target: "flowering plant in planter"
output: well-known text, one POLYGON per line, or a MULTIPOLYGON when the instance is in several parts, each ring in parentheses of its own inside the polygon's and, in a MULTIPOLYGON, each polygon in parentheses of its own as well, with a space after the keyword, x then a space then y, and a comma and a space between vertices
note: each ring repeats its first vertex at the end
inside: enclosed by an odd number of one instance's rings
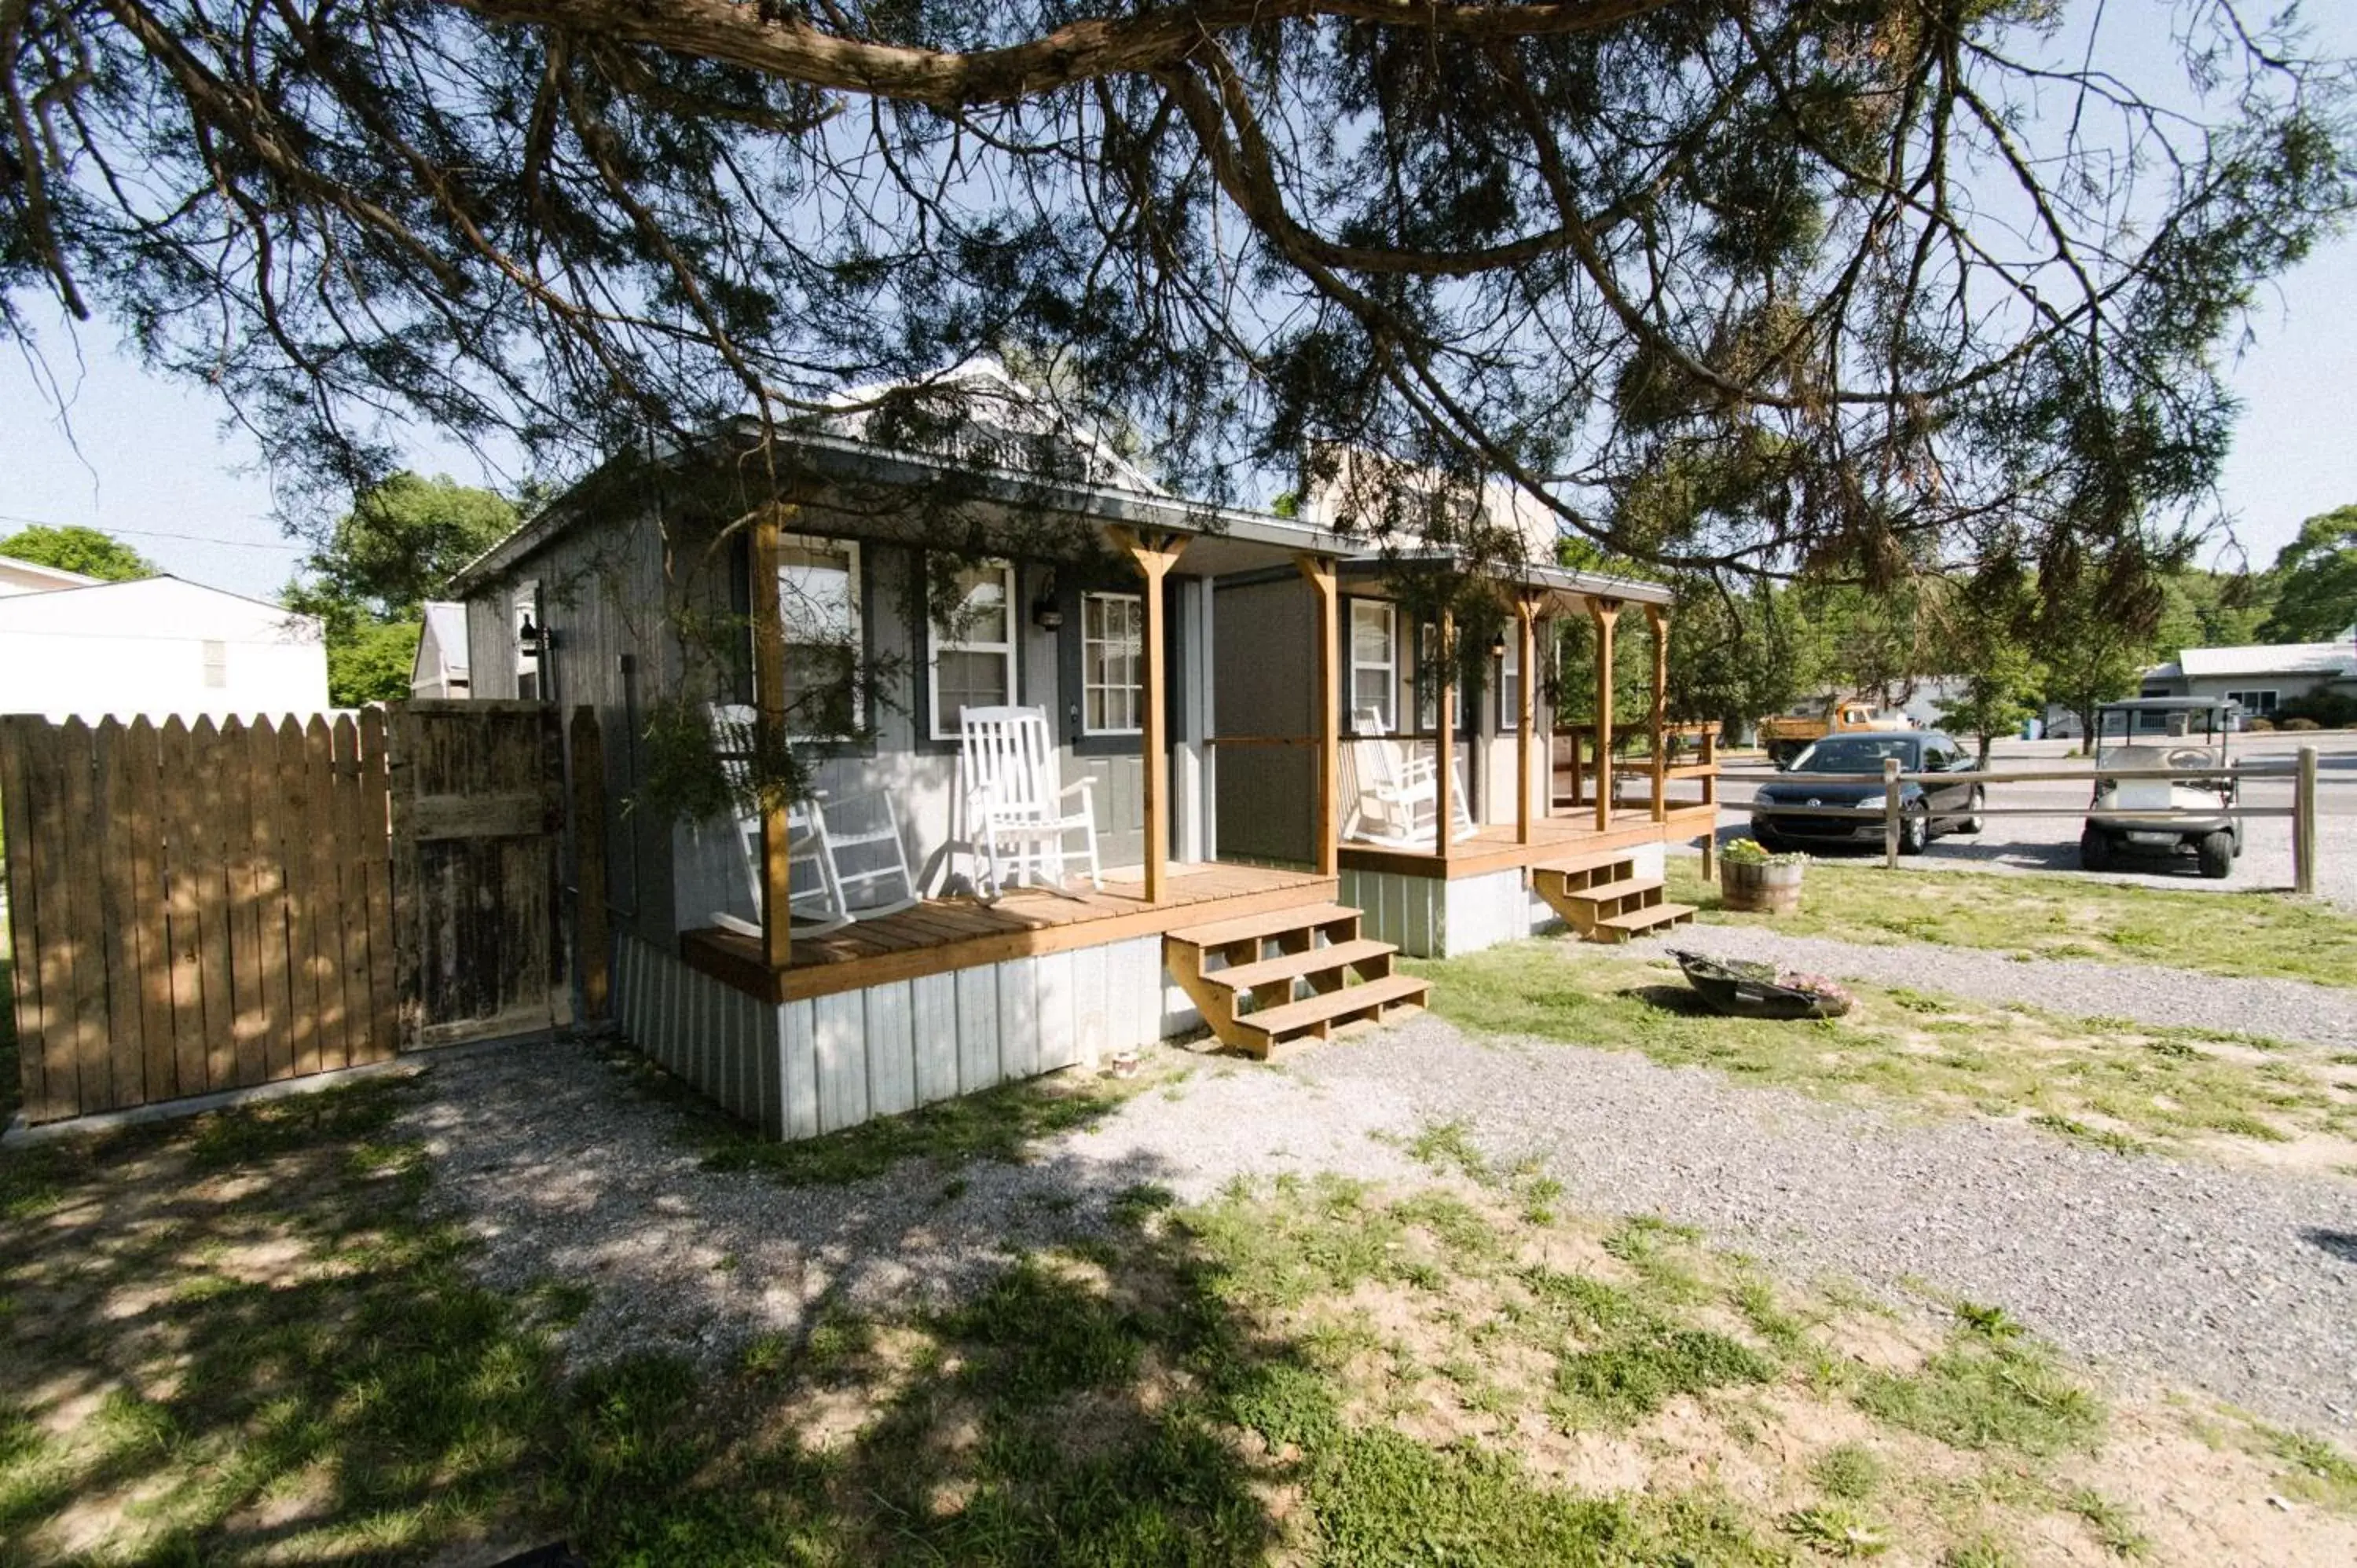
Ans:
POLYGON ((1752 838, 1745 837, 1732 841, 1722 847, 1719 853, 1722 861, 1738 865, 1772 865, 1780 866, 1806 865, 1810 857, 1805 853, 1795 851, 1772 853, 1752 838))
POLYGON ((1740 838, 1725 846, 1720 856, 1720 878, 1723 907, 1732 911, 1775 915, 1798 909, 1803 875, 1809 857, 1798 852, 1772 853, 1752 838, 1740 838))
POLYGON ((1792 971, 1779 971, 1773 983, 1788 990, 1802 992, 1833 1004, 1831 1011, 1836 1015, 1848 1012, 1855 1004, 1855 995, 1840 983, 1826 976, 1792 971))

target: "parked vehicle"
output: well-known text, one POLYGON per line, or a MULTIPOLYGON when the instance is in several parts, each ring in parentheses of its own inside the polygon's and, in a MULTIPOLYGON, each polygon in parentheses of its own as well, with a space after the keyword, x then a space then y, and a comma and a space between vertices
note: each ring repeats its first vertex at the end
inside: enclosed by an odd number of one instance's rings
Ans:
MULTIPOLYGON (((2141 852, 2170 856, 2191 853, 2201 875, 2215 879, 2229 876, 2244 843, 2243 822, 2230 812, 2239 798, 2239 779, 2226 778, 2097 779, 2081 841, 2081 866, 2091 871, 2111 870, 2121 857, 2141 852), (2159 822, 2125 813, 2162 811, 2188 814, 2159 822)), ((2104 704, 2097 712, 2094 747, 2097 768, 2149 769, 2166 768, 2211 769, 2230 768, 2230 740, 2240 708, 2223 698, 2167 697, 2127 700, 2104 704)))
POLYGON ((1830 735, 1846 733, 1902 733, 1913 729, 1912 722, 1902 714, 1881 714, 1868 703, 1824 698, 1803 705, 1794 713, 1761 719, 1757 727, 1757 740, 1778 767, 1786 766, 1813 743, 1830 735))
MULTIPOLYGON (((1880 843, 1885 828, 1879 811, 1885 800, 1884 760, 1896 757, 1905 774, 1933 776, 1974 771, 1973 756, 1946 734, 1931 730, 1830 736, 1803 749, 1781 777, 1759 789, 1754 806, 1843 808, 1822 816, 1753 811, 1753 837, 1767 847, 1851 842, 1880 843), (1873 815, 1850 814, 1862 806, 1878 809, 1873 815)), ((1935 777, 1911 779, 1901 785, 1900 845, 1902 854, 1921 854, 1937 832, 1979 832, 1986 791, 1968 779, 1950 785, 1935 777)))

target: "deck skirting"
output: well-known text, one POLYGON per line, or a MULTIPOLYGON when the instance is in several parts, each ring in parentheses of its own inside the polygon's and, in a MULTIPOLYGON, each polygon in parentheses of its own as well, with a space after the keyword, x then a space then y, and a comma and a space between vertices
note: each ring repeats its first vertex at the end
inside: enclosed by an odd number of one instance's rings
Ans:
POLYGON ((1065 1068, 1092 1066, 1114 1050, 1142 1046, 1196 1026, 1198 1015, 1164 971, 1162 939, 1157 934, 932 973, 781 1003, 764 1002, 633 937, 623 936, 615 983, 618 1017, 633 1046, 768 1137, 782 1141, 809 1137, 1065 1068))
MULTIPOLYGON (((1457 957, 1511 941, 1561 929, 1563 921, 1532 887, 1528 870, 1518 867, 1450 877, 1401 871, 1356 869, 1346 864, 1340 872, 1340 901, 1361 909, 1366 935, 1395 945, 1409 956, 1427 958, 1457 957)), ((1660 876, 1665 864, 1665 845, 1658 840, 1628 846, 1624 852, 1641 875, 1660 876)))

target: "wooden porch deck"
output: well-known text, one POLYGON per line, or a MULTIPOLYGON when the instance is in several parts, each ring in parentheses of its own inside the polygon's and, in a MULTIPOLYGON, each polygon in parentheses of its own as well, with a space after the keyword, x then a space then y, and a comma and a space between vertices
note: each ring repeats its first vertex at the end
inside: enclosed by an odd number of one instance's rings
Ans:
POLYGON ((762 1001, 774 1003, 824 995, 978 965, 1157 935, 1181 927, 1330 901, 1338 892, 1337 879, 1285 868, 1213 863, 1170 865, 1163 901, 1148 904, 1137 876, 1107 875, 1103 889, 1067 896, 1039 888, 1020 888, 992 904, 969 897, 942 898, 820 937, 795 940, 790 963, 780 972, 764 962, 759 940, 714 928, 686 931, 680 938, 682 961, 762 1001))
POLYGON ((1609 831, 1598 831, 1592 808, 1581 808, 1576 815, 1550 816, 1533 821, 1530 843, 1520 843, 1513 824, 1486 825, 1450 845, 1445 857, 1429 849, 1345 843, 1339 850, 1342 868, 1452 879, 1531 866, 1561 856, 1700 836, 1715 826, 1717 805, 1687 802, 1670 805, 1663 819, 1656 822, 1649 804, 1616 808, 1609 831))

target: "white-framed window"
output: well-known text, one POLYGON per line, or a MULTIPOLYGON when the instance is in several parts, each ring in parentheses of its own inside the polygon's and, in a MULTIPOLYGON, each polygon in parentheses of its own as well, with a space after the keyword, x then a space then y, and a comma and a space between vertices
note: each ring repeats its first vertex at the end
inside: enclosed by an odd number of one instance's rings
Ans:
POLYGON ((790 732, 795 738, 840 736, 859 730, 865 715, 858 666, 862 650, 860 549, 856 542, 784 534, 779 542, 778 584, 783 649, 783 697, 790 732))
POLYGON ((2278 703, 2279 693, 2277 689, 2252 689, 2241 691, 2231 691, 2226 693, 2227 700, 2239 704, 2246 716, 2266 716, 2274 714, 2278 703))
POLYGON ((202 642, 202 683, 206 689, 225 689, 228 684, 228 646, 225 640, 207 639, 202 642))
POLYGON ((1430 623, 1421 623, 1417 628, 1417 658, 1415 673, 1418 734, 1437 734, 1439 725, 1438 642, 1437 628, 1430 623))
POLYGON ((1141 732, 1144 703, 1143 674, 1144 600, 1140 596, 1116 593, 1089 593, 1082 599, 1082 733, 1089 735, 1128 735, 1141 732))
POLYGON ((958 738, 961 712, 964 707, 1006 705, 1014 701, 1016 674, 1015 571, 1010 562, 990 561, 960 569, 955 580, 956 602, 947 623, 938 620, 933 625, 929 665, 931 698, 931 734, 935 740, 958 738))
POLYGON ((1387 602, 1355 598, 1350 602, 1349 652, 1351 671, 1350 705, 1354 726, 1357 715, 1371 711, 1378 715, 1383 731, 1394 734, 1397 729, 1398 660, 1395 607, 1387 602))
POLYGON ((1521 642, 1519 625, 1509 625, 1505 630, 1503 657, 1501 660, 1498 685, 1498 722, 1500 732, 1506 735, 1519 735, 1522 696, 1521 642))

